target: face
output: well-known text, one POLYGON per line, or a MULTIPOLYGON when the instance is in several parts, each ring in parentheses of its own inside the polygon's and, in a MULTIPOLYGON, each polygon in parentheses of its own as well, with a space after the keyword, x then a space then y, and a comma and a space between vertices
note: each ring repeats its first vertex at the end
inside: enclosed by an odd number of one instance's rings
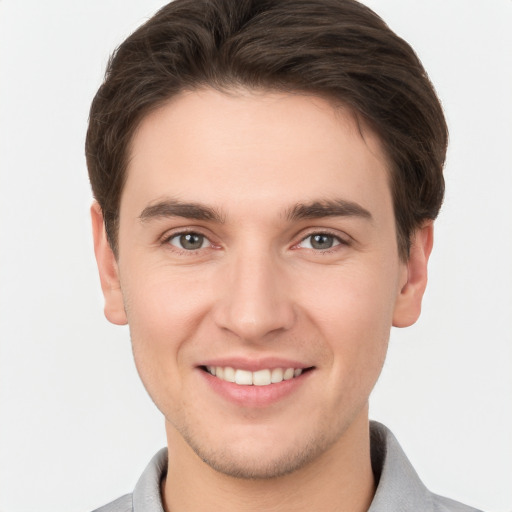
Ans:
POLYGON ((99 208, 93 207, 96 250, 106 301, 106 315, 113 323, 129 323, 136 365, 148 392, 166 419, 169 444, 183 442, 213 468, 234 476, 264 478, 292 472, 340 446, 354 425, 364 428, 367 417, 367 399, 383 365, 391 324, 407 325, 417 319, 432 231, 427 227, 416 237, 409 262, 399 260, 387 165, 377 137, 369 130, 359 126, 351 113, 320 98, 295 94, 237 91, 228 94, 207 89, 183 93, 144 119, 132 141, 130 161, 120 207, 119 253, 116 261, 105 240, 99 208))

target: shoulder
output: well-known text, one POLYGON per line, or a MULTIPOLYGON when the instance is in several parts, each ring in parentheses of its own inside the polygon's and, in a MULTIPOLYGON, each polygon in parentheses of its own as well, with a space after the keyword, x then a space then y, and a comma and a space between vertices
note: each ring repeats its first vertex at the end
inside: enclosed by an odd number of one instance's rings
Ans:
POLYGON ((397 511, 408 512, 481 512, 476 509, 430 492, 420 479, 393 434, 383 425, 376 422, 371 422, 371 445, 372 467, 375 476, 378 483, 374 499, 368 512, 393 512, 397 511))
POLYGON ((132 494, 127 494, 112 502, 101 507, 92 512, 133 512, 133 505, 132 494))
POLYGON ((163 512, 163 509, 160 492, 160 484, 166 473, 167 467, 167 449, 163 448, 151 460, 139 479, 132 493, 123 496, 112 502, 97 509, 94 512, 163 512))
POLYGON ((454 500, 438 495, 432 494, 433 507, 434 512, 481 512, 481 511, 472 507, 463 504, 454 500))

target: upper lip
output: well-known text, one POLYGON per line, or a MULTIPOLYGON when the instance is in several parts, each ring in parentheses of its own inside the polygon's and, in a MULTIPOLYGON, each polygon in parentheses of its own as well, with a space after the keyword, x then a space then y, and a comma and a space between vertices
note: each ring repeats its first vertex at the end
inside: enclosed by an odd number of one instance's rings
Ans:
POLYGON ((235 369, 239 369, 253 372, 265 369, 285 368, 304 369, 309 368, 313 365, 311 365, 291 359, 276 357, 255 358, 235 357, 225 357, 221 358, 209 359, 202 362, 199 366, 231 367, 235 369))

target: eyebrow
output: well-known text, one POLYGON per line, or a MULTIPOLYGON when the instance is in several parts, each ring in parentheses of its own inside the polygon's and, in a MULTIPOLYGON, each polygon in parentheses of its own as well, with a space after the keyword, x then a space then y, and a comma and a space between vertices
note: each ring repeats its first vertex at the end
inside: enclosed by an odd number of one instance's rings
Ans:
POLYGON ((326 217, 358 217, 372 221, 372 216, 370 212, 357 203, 341 199, 334 200, 322 200, 309 203, 298 203, 286 211, 285 215, 288 220, 314 219, 326 217))
POLYGON ((221 212, 213 208, 203 205, 195 203, 182 202, 174 199, 167 199, 147 206, 139 215, 139 219, 144 222, 155 218, 180 217, 197 220, 207 220, 219 223, 224 223, 224 217, 221 212))
MULTIPOLYGON (((357 217, 372 220, 372 216, 370 212, 357 203, 341 199, 335 200, 326 200, 314 201, 310 203, 298 203, 285 211, 285 217, 289 221, 313 219, 328 217, 357 217)), ((144 222, 157 218, 176 217, 180 217, 197 220, 208 220, 221 224, 225 222, 224 215, 217 209, 196 203, 183 202, 173 199, 168 199, 146 206, 138 218, 144 222)))

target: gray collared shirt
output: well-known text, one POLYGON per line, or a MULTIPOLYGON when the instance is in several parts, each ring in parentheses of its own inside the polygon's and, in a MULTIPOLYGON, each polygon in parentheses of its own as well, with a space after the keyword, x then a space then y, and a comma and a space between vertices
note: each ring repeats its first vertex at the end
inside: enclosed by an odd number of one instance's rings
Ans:
MULTIPOLYGON (((372 466, 378 485, 374 498, 368 512, 481 512, 476 509, 467 506, 447 498, 433 494, 424 486, 392 433, 383 425, 376 422, 371 422, 371 442, 372 466)), ((160 483, 167 469, 167 449, 162 449, 153 458, 139 479, 132 494, 128 494, 107 505, 94 512, 164 512, 160 492, 160 483)))

